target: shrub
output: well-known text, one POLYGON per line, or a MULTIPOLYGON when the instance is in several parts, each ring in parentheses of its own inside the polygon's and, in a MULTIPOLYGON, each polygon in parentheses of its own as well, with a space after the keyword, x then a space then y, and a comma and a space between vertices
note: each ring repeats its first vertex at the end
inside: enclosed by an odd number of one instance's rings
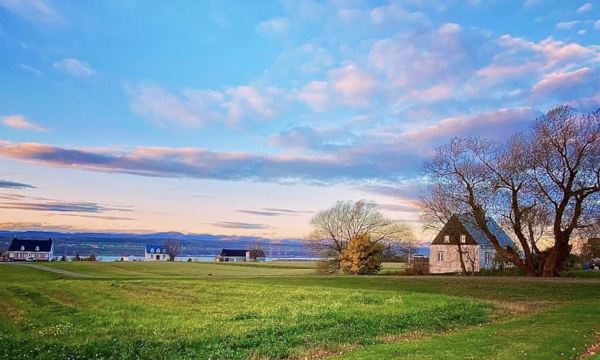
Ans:
POLYGON ((340 255, 340 268, 344 273, 356 275, 366 275, 378 273, 381 269, 383 247, 381 244, 373 243, 368 235, 364 234, 362 235, 358 235, 351 239, 346 250, 340 255))

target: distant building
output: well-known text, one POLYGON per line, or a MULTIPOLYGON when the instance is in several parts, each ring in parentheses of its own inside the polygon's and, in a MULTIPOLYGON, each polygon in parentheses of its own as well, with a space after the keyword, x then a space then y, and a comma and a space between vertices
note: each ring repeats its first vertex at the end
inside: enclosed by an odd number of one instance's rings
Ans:
POLYGON ((123 256, 122 260, 125 262, 133 262, 137 261, 137 260, 136 256, 132 255, 128 255, 130 256, 123 256))
POLYGON ((222 249, 219 255, 214 259, 218 262, 254 262, 265 261, 265 255, 263 250, 249 250, 227 249, 222 249))
POLYGON ((144 261, 169 261, 169 251, 168 246, 152 245, 145 245, 145 254, 144 261))
MULTIPOLYGON (((491 268, 495 266, 496 251, 489 239, 484 233, 476 224, 472 216, 468 215, 453 215, 447 223, 434 239, 430 246, 429 269, 430 273, 445 273, 458 272, 462 271, 461 262, 461 255, 468 271, 478 272, 482 269, 491 268)), ((504 230, 491 218, 488 222, 488 226, 490 230, 496 237, 503 248, 508 247, 516 247, 516 245, 504 230)))
POLYGON ((8 257, 9 261, 50 261, 53 257, 53 242, 51 239, 43 240, 23 240, 15 238, 12 241, 8 251, 8 257))

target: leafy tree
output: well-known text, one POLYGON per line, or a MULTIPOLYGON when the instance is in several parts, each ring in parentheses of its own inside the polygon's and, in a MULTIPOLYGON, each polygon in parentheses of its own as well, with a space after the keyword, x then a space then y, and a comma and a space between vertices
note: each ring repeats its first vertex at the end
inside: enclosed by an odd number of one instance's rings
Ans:
POLYGON ((369 275, 378 273, 381 269, 383 246, 381 243, 376 243, 372 242, 369 235, 365 234, 361 234, 356 236, 349 242, 348 246, 343 252, 340 257, 340 265, 341 269, 344 273, 356 275, 369 275))
POLYGON ((405 223, 389 219, 379 212, 375 203, 360 200, 356 202, 350 201, 338 201, 329 209, 320 212, 311 219, 312 232, 309 237, 311 250, 323 259, 322 265, 327 264, 330 274, 340 271, 340 257, 352 239, 358 236, 367 235, 373 243, 381 244, 383 248, 393 246, 397 244, 403 244, 413 237, 412 228, 405 223))
POLYGON ((60 259, 61 262, 66 262, 67 260, 66 256, 64 255, 62 255, 60 259))
POLYGON ((71 261, 80 261, 82 260, 79 254, 80 253, 76 253, 75 257, 72 258, 71 261))

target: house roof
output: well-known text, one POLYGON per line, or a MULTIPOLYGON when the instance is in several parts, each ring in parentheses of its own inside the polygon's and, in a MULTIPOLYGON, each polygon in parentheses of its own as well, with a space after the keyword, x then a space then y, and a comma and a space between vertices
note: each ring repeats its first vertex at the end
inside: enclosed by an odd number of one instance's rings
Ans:
MULTIPOLYGON (((462 214, 457 217, 463 226, 480 246, 489 247, 493 247, 493 246, 490 240, 485 234, 476 224, 476 222, 472 215, 468 214, 462 214)), ((499 225, 496 221, 491 218, 488 218, 487 225, 489 229, 496 237, 501 247, 512 247, 517 246, 508 235, 499 225)))
POLYGON ((43 240, 26 240, 14 238, 12 241, 8 251, 20 251, 37 252, 35 251, 42 252, 50 252, 52 248, 53 241, 51 239, 43 240), (23 250, 20 249, 23 247, 23 250))
POLYGON ((255 250, 227 249, 222 249, 219 255, 219 256, 226 257, 246 257, 246 253, 250 251, 250 258, 266 257, 263 250, 255 250))
POLYGON ((145 246, 145 252, 148 253, 157 253, 168 254, 169 252, 169 248, 168 246, 158 245, 151 245, 151 244, 145 246))

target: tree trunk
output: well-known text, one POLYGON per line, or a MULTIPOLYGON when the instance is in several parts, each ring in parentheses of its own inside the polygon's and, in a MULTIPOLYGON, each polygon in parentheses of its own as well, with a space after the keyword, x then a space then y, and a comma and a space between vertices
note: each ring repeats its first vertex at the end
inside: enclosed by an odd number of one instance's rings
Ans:
POLYGON ((563 238, 557 235, 556 240, 556 245, 550 249, 549 253, 546 253, 542 260, 542 277, 552 277, 559 276, 562 269, 562 266, 565 260, 569 255, 573 247, 563 238))

